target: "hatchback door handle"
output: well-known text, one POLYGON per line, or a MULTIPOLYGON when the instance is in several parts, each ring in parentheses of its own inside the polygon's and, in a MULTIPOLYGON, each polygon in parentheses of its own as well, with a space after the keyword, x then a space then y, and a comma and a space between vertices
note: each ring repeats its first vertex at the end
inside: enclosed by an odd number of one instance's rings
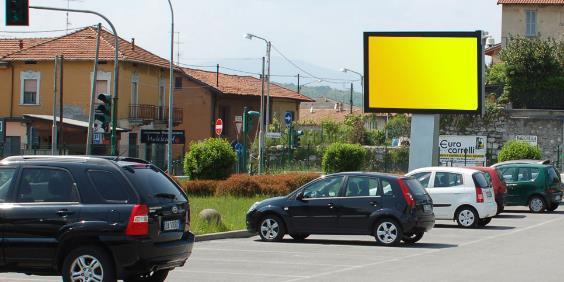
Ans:
POLYGON ((56 212, 57 214, 58 215, 62 217, 67 217, 65 216, 73 215, 75 212, 67 210, 68 209, 64 209, 60 210, 56 212))
POLYGON ((368 203, 371 205, 376 206, 378 205, 378 202, 374 201, 372 201, 368 203))
POLYGON ((328 207, 331 209, 335 208, 334 207, 334 204, 332 203, 328 203, 328 207))

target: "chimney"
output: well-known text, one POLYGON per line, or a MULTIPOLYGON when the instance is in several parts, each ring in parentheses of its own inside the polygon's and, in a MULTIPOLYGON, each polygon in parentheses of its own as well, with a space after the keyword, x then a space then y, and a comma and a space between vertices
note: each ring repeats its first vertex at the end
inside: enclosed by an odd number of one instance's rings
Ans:
POLYGON ((24 44, 22 39, 20 39, 19 42, 19 48, 21 51, 24 47, 24 44))
POLYGON ((131 46, 133 52, 134 50, 135 52, 135 38, 132 38, 131 41, 132 48, 131 46))
POLYGON ((310 108, 310 113, 314 113, 314 109, 312 105, 310 108))

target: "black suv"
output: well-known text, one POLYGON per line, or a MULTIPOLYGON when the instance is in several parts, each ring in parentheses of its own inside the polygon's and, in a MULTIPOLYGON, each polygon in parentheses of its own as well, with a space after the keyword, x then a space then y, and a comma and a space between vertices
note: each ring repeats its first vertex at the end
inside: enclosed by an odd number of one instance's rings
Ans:
POLYGON ((268 199, 254 204, 247 213, 247 229, 251 232, 258 232, 263 241, 280 241, 286 233, 296 240, 303 240, 311 234, 340 234, 371 235, 375 236, 376 242, 381 245, 396 245, 402 240, 407 243, 414 243, 420 240, 425 232, 433 228, 435 219, 432 207, 432 200, 425 190, 415 178, 376 173, 365 173, 349 172, 323 176, 307 184, 286 196, 268 199))
POLYGON ((42 275, 62 275, 63 281, 115 281, 121 279, 128 281, 164 281, 169 271, 176 267, 183 266, 191 253, 195 237, 189 232, 190 221, 188 198, 173 180, 155 166, 140 160, 125 158, 29 156, 8 157, 0 162, 0 229, 1 234, 0 271, 42 275))

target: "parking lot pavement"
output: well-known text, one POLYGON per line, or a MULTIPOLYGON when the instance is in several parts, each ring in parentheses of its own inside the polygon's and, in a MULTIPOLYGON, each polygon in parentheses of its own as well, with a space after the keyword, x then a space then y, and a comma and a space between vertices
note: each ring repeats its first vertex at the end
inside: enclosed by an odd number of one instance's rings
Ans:
MULTIPOLYGON (((436 227, 414 246, 384 247, 376 246, 372 236, 312 236, 303 242, 295 242, 288 238, 280 243, 267 243, 259 241, 258 237, 243 239, 230 239, 202 242, 198 243, 188 264, 171 272, 168 281, 368 281, 382 280, 411 281, 531 281, 562 281, 561 265, 564 257, 564 246, 562 236, 564 232, 564 210, 549 214, 531 214, 523 207, 510 207, 507 212, 494 219, 486 228, 466 230, 458 228, 455 223, 448 221, 438 221, 436 227)), ((0 281, 59 281, 59 279, 15 274, 0 274, 0 281)))

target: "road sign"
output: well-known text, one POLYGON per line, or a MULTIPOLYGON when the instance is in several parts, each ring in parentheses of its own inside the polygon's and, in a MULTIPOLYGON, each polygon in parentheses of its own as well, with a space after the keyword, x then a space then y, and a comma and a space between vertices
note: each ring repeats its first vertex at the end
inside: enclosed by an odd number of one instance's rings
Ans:
POLYGON ((215 125, 215 129, 216 135, 220 136, 223 130, 223 123, 222 119, 217 119, 215 125))
POLYGON ((243 117, 241 116, 235 116, 235 122, 242 122, 243 121, 243 117))
POLYGON ((289 112, 285 112, 284 119, 284 120, 287 126, 288 125, 293 121, 293 113, 288 111, 289 112))
POLYGON ((242 121, 235 121, 234 123, 237 130, 237 134, 240 134, 242 127, 242 121))
POLYGON ((99 145, 97 144, 102 144, 103 140, 103 133, 93 133, 93 134, 92 144, 99 145))
POLYGON ((243 147, 241 143, 236 143, 234 147, 235 147, 235 151, 239 154, 241 154, 243 149, 243 147))
POLYGON ((281 138, 281 135, 283 135, 279 132, 267 132, 266 135, 267 138, 281 138))

